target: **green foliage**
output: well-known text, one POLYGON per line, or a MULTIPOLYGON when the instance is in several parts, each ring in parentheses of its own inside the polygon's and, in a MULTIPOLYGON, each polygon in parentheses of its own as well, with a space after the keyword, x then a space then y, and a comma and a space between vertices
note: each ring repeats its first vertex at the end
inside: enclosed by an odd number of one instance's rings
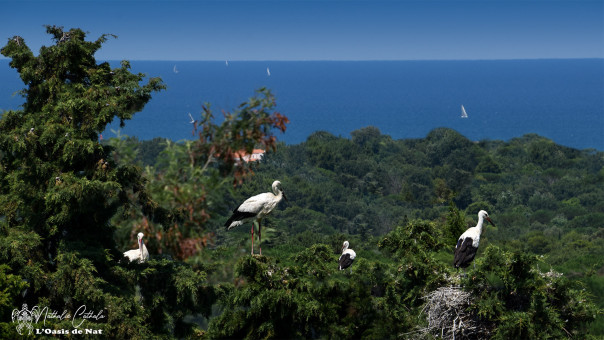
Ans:
MULTIPOLYGON (((11 59, 10 66, 17 69, 26 87, 21 93, 27 99, 22 110, 4 112, 0 121, 0 248, 2 292, 0 296, 0 311, 4 323, 10 319, 5 315, 25 302, 30 306, 74 313, 81 306, 97 312, 106 310, 107 322, 86 324, 123 338, 148 338, 152 333, 181 336, 191 333, 191 327, 180 327, 186 314, 202 304, 212 305, 212 294, 199 298, 206 275, 168 261, 161 266, 170 268, 155 275, 147 274, 144 278, 154 277, 161 282, 163 289, 148 293, 142 301, 135 301, 132 277, 140 268, 136 265, 125 268, 117 264, 122 255, 116 246, 111 218, 119 211, 139 210, 151 220, 165 223, 172 219, 170 211, 161 208, 149 197, 141 169, 132 163, 131 151, 120 150, 120 159, 112 157, 114 148, 99 143, 99 134, 115 117, 123 123, 151 99, 151 94, 166 88, 159 78, 149 78, 147 84, 140 85, 146 75, 129 73, 129 62, 124 61, 120 68, 111 69, 108 63, 97 64, 93 55, 109 37, 103 36, 93 42, 86 41, 84 32, 78 29, 65 30, 49 25, 46 30, 53 37, 54 45, 41 48, 39 55, 35 57, 20 37, 12 38, 0 52, 11 59), (159 301, 177 301, 179 305, 153 305, 159 301), (158 329, 140 327, 141 324, 157 325, 158 329), (168 329, 164 325, 175 325, 168 329)), ((72 328, 67 320, 51 325, 59 328, 72 328)), ((15 327, 2 324, 2 330, 13 328, 6 334, 14 334, 15 327)), ((150 262, 150 268, 160 267, 150 262)))
POLYGON ((237 262, 238 286, 222 299, 222 314, 211 322, 209 332, 213 337, 225 338, 354 338, 369 336, 383 337, 387 334, 382 326, 387 325, 389 320, 380 320, 379 316, 385 313, 379 306, 384 306, 384 302, 378 303, 374 297, 379 287, 385 285, 382 272, 384 265, 363 259, 354 263, 350 270, 337 271, 337 257, 326 244, 316 244, 292 256, 294 262, 288 266, 279 265, 274 259, 267 257, 244 257, 237 262))
POLYGON ((10 273, 10 267, 5 264, 0 264, 0 331, 4 338, 5 337, 17 338, 18 334, 12 324, 7 321, 12 320, 12 313, 14 306, 14 301, 16 301, 18 296, 23 290, 28 288, 28 283, 18 276, 10 273))
POLYGON ((459 237, 467 228, 467 224, 465 222, 465 215, 455 206, 453 202, 450 202, 449 207, 449 213, 446 218, 445 228, 443 231, 443 242, 445 246, 449 245, 451 252, 455 247, 459 237))
POLYGON ((476 259, 477 267, 463 281, 464 288, 470 291, 475 298, 474 312, 484 322, 491 325, 494 339, 527 338, 557 338, 576 337, 586 334, 586 324, 594 319, 598 311, 594 304, 590 301, 588 292, 575 282, 571 282, 561 274, 554 271, 542 272, 539 268, 539 264, 547 266, 541 259, 535 256, 517 252, 508 252, 494 246, 489 246, 480 258, 476 259))
POLYGON ((440 275, 446 272, 445 265, 439 262, 433 255, 445 246, 439 226, 433 222, 418 220, 411 221, 389 233, 378 243, 378 247, 391 254, 399 265, 397 271, 397 282, 395 287, 398 291, 392 297, 400 300, 399 302, 408 307, 419 307, 420 301, 417 297, 423 295, 444 283, 444 278, 440 275))

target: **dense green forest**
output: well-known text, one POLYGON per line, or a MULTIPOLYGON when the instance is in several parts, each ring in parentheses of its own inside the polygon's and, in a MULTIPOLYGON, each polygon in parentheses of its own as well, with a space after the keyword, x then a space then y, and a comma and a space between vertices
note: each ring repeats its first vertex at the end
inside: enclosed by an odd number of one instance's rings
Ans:
MULTIPOLYGON (((299 145, 280 145, 261 162, 253 164, 254 175, 240 187, 225 186, 208 202, 210 219, 197 232, 196 236, 210 239, 204 248, 187 259, 189 263, 214 267, 209 276, 210 283, 250 281, 245 267, 258 264, 237 262, 248 254, 251 245, 248 226, 227 232, 223 225, 234 207, 253 194, 269 191, 273 179, 280 179, 289 200, 281 203, 265 222, 269 230, 262 235, 268 270, 291 270, 302 257, 308 263, 323 257, 322 266, 332 266, 330 275, 336 275, 337 259, 343 240, 349 240, 358 254, 352 275, 366 276, 367 303, 378 305, 389 287, 387 277, 407 269, 411 277, 401 275, 401 281, 412 280, 403 291, 408 300, 396 301, 408 307, 423 307, 421 297, 440 286, 459 282, 445 279, 456 275, 451 265, 456 238, 467 228, 476 224, 478 210, 486 209, 497 225, 487 227, 481 240, 477 263, 492 270, 497 266, 489 261, 502 261, 501 256, 517 257, 529 271, 536 268, 543 273, 559 273, 564 282, 585 294, 584 298, 604 307, 604 191, 604 153, 593 150, 578 150, 557 145, 550 140, 536 135, 526 135, 508 142, 496 141, 473 142, 453 130, 444 128, 435 129, 424 138, 411 140, 393 140, 373 126, 353 131, 351 138, 337 137, 325 132, 317 132, 299 145), (395 236, 398 248, 414 247, 414 251, 398 256, 385 246, 395 236), (421 240, 425 233, 430 235, 428 244, 410 246, 410 240, 421 240), (438 268, 440 276, 432 276, 428 271, 438 268)), ((188 143, 175 144, 165 140, 139 141, 135 138, 115 138, 110 143, 127 146, 137 163, 154 176, 171 172, 169 164, 183 164, 165 160, 175 156, 174 147, 184 152, 188 143), (164 152, 161 145, 170 145, 164 152)), ((603 335, 604 324, 601 316, 580 334, 603 335)), ((496 273, 470 268, 471 275, 484 275, 491 285, 505 278, 492 279, 496 273)), ((367 336, 374 333, 329 333, 331 337, 367 336)), ((418 326, 415 321, 394 331, 403 334, 418 326)), ((531 337, 540 337, 539 325, 533 325, 535 334, 517 333, 531 337)), ((246 333, 227 333, 222 336, 243 337, 254 329, 246 329, 246 333)), ((157 187, 157 198, 168 188, 163 184, 157 187)), ((313 334, 303 332, 295 335, 309 337, 313 334)), ((416 316, 417 310, 406 317, 416 316)), ((390 319, 394 324, 402 320, 390 319)))
MULTIPOLYGON (((28 329, 74 330, 72 319, 20 321, 13 318, 23 305, 73 312, 80 306, 103 314, 103 318, 83 319, 79 329, 96 329, 107 337, 131 339, 166 338, 366 338, 371 339, 492 338, 497 339, 598 338, 604 336, 604 152, 566 148, 538 135, 527 135, 507 141, 471 141, 451 129, 437 128, 421 139, 393 140, 373 126, 357 130, 348 138, 318 131, 301 144, 287 145, 276 141, 290 121, 274 109, 276 102, 269 90, 263 88, 218 123, 207 105, 193 126, 199 138, 189 141, 141 140, 123 135, 100 141, 99 135, 113 118, 124 123, 145 105, 156 91, 169 90, 160 79, 132 73, 127 62, 112 70, 107 63, 97 63, 93 56, 110 35, 89 43, 81 30, 46 27, 55 44, 34 55, 20 37, 13 37, 2 50, 25 83, 23 110, 3 112, 0 122, 0 332, 6 339, 35 337, 28 329), (223 226, 233 209, 251 195, 269 191, 273 180, 280 180, 287 197, 263 222, 263 256, 250 256, 250 223, 228 231, 223 226), (458 236, 476 221, 480 209, 487 210, 496 226, 486 226, 475 262, 465 273, 453 269, 453 251, 458 236), (122 252, 135 248, 137 233, 142 232, 151 258, 143 263, 124 261, 122 252), (358 255, 350 269, 339 271, 337 260, 346 239, 358 255), (239 162, 234 155, 260 147, 268 151, 261 162, 239 162)), ((99 336, 66 334, 67 339, 99 336)))

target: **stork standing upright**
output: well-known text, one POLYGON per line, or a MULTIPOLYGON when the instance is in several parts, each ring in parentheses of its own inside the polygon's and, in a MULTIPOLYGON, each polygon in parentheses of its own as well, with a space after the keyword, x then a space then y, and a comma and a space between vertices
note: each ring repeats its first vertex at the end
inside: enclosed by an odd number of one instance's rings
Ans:
MULTIPOLYGON (((273 210, 282 199, 287 199, 282 189, 280 188, 281 182, 277 180, 272 183, 272 193, 270 192, 259 194, 251 197, 244 201, 243 203, 233 210, 232 216, 226 221, 225 226, 229 230, 234 227, 244 224, 250 221, 254 221, 258 223, 259 253, 261 256, 261 222, 263 218, 273 210)), ((254 222, 252 222, 251 233, 252 245, 251 254, 254 255, 254 222)))
POLYGON ((457 268, 464 268, 468 267, 475 257, 479 245, 480 237, 482 232, 484 219, 490 222, 494 227, 495 225, 490 218, 487 212, 481 209, 478 214, 478 222, 476 226, 468 229, 459 237, 454 254, 454 266, 457 268))
POLYGON ((139 232, 137 236, 139 248, 137 249, 130 250, 123 253, 124 257, 128 258, 130 262, 137 260, 140 264, 141 263, 145 262, 149 257, 149 253, 143 241, 143 238, 144 234, 139 232))
POLYGON ((344 241, 342 249, 342 253, 338 260, 339 264, 339 270, 343 270, 351 266, 356 256, 356 254, 354 250, 350 249, 348 249, 349 245, 349 241, 344 241))

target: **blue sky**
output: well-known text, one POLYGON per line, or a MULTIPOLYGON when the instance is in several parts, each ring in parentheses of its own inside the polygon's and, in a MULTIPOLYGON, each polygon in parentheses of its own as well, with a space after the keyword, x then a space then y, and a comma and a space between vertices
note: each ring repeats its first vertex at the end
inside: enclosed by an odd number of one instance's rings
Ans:
POLYGON ((77 1, 0 1, 3 17, 0 23, 0 38, 7 39, 15 35, 22 36, 35 53, 44 45, 52 44, 42 25, 47 24, 80 28, 89 33, 88 38, 94 40, 104 33, 116 34, 119 38, 108 41, 98 53, 96 58, 111 60, 409 60, 566 58, 604 58, 604 1, 544 1, 497 1, 493 0, 471 1, 293 1, 116 1, 81 0, 77 1))

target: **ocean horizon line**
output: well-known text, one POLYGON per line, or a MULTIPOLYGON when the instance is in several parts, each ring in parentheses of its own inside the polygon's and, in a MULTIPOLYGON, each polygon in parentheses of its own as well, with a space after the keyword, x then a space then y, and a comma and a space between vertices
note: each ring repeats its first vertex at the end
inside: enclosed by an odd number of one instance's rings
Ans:
MULTIPOLYGON (((604 60, 604 56, 600 57, 548 57, 526 58, 510 58, 476 59, 107 59, 97 58, 97 61, 104 61, 111 62, 127 60, 128 61, 141 61, 164 62, 244 62, 458 62, 468 61, 470 62, 493 61, 547 61, 549 60, 556 61, 579 60, 577 61, 588 60, 604 60)), ((0 61, 9 61, 12 59, 8 58, 0 57, 0 61)))

